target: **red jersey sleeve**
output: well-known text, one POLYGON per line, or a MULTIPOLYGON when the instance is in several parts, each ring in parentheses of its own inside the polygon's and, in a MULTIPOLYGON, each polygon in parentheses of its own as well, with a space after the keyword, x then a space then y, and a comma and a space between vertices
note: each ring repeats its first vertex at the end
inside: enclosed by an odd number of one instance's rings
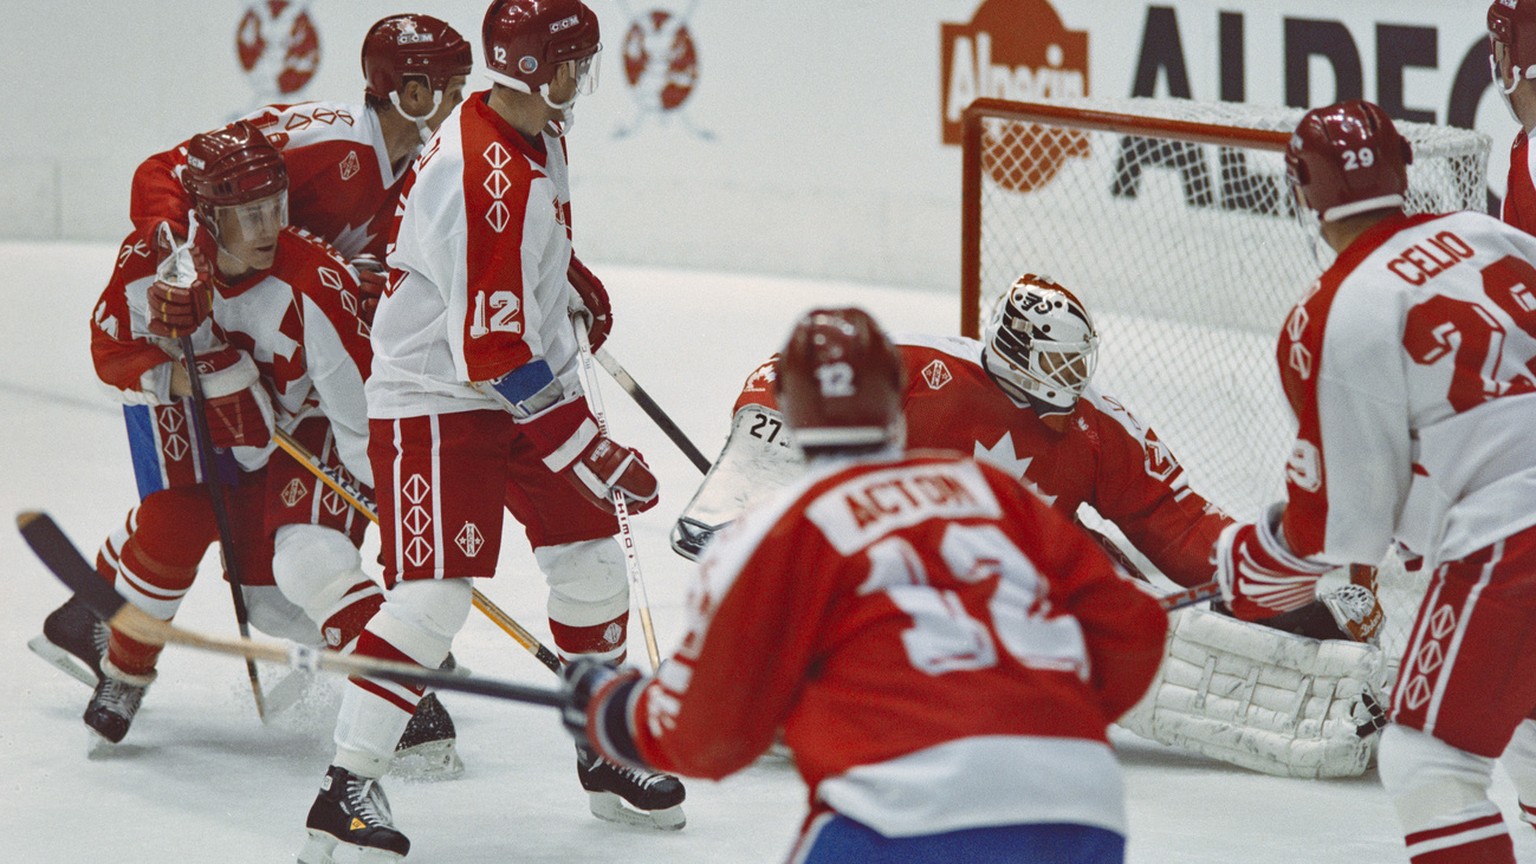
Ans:
POLYGON ((1087 406, 1098 445, 1099 455, 1092 507, 1113 523, 1168 579, 1187 587, 1210 581, 1214 573, 1211 553, 1219 533, 1233 520, 1189 487, 1183 467, 1150 427, 1144 426, 1117 400, 1100 394, 1087 406))
POLYGON ((170 360, 170 356, 155 343, 134 335, 133 316, 127 296, 130 285, 154 279, 155 271, 154 255, 144 233, 136 232, 123 241, 112 276, 93 309, 91 325, 91 350, 94 367, 101 381, 120 390, 139 391, 141 387, 144 373, 170 360))
POLYGON ((172 149, 150 156, 139 165, 133 177, 130 200, 130 217, 136 230, 147 236, 153 236, 154 229, 161 222, 168 222, 180 237, 185 237, 188 230, 188 214, 192 206, 191 197, 181 185, 179 175, 187 160, 186 141, 172 149))

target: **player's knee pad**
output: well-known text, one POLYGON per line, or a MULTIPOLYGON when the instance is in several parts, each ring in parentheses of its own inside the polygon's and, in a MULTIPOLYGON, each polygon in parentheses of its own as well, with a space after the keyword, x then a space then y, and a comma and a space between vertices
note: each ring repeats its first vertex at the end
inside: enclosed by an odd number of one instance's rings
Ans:
POLYGON ((468 578, 437 580, 410 580, 396 584, 388 593, 385 601, 366 628, 367 633, 379 638, 417 663, 430 668, 437 668, 447 656, 454 638, 466 621, 471 607, 473 588, 468 578))
POLYGON ((323 621, 326 613, 354 583, 367 577, 361 572, 361 555, 345 535, 326 526, 306 525, 282 525, 275 534, 272 570, 275 582, 289 600, 301 607, 308 616, 317 622, 323 621))
POLYGON ((284 639, 308 645, 316 645, 321 641, 319 629, 303 609, 289 600, 277 586, 243 586, 241 590, 247 610, 250 625, 265 634, 274 638, 284 639))
POLYGON ((1516 787, 1521 805, 1522 819, 1528 823, 1536 824, 1536 721, 1528 719, 1519 724, 1501 759, 1502 764, 1516 787))
POLYGON ((1456 823, 1481 810, 1497 811, 1486 794, 1491 782, 1494 760, 1461 750, 1422 731, 1393 724, 1384 729, 1378 757, 1378 770, 1384 788, 1393 801, 1405 832, 1412 833, 1456 823))
POLYGON ((572 626, 591 626, 614 619, 628 609, 629 598, 623 551, 616 538, 608 537, 598 539, 538 548, 534 553, 549 587, 548 615, 551 619, 572 626))

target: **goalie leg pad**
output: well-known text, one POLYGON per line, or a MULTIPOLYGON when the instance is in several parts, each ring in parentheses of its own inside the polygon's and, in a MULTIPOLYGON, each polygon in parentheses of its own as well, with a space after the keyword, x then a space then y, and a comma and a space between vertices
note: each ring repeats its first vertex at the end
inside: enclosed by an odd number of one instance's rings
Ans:
POLYGON ((1514 864, 1513 846, 1497 805, 1488 798, 1494 760, 1464 751, 1419 730, 1393 725, 1383 733, 1379 769, 1382 784, 1396 807, 1412 862, 1443 864, 1514 864))
POLYGON ((1309 639, 1193 608, 1172 617, 1164 661, 1146 697, 1118 723, 1145 737, 1269 775, 1313 778, 1358 776, 1371 764, 1381 723, 1385 661, 1379 648, 1361 643, 1309 639))

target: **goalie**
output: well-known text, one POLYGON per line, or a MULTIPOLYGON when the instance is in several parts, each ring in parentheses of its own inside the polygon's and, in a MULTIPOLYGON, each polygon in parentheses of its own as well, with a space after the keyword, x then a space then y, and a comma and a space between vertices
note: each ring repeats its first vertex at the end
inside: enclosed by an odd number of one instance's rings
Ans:
MULTIPOLYGON (((902 403, 909 447, 959 451, 1001 467, 1070 519, 1085 505, 1116 527, 1164 576, 1184 587, 1213 579, 1212 548, 1232 519, 1191 488, 1183 468, 1165 444, 1118 400, 1092 385, 1099 336, 1088 310, 1070 291, 1048 278, 1027 274, 1014 283, 988 322, 982 340, 907 334, 894 338, 908 375, 902 403)), ((1147 699, 1120 722, 1141 735, 1259 771, 1288 776, 1349 776, 1365 770, 1374 748, 1375 706, 1384 671, 1374 637, 1382 621, 1371 568, 1356 568, 1348 585, 1301 609, 1255 625, 1203 610, 1189 610, 1172 621, 1166 661, 1147 699)), ((773 395, 777 356, 753 371, 738 398, 727 445, 672 531, 674 550, 695 559, 713 535, 751 502, 789 482, 802 468, 773 395)), ((1099 539, 1133 574, 1138 569, 1106 538, 1099 539)))

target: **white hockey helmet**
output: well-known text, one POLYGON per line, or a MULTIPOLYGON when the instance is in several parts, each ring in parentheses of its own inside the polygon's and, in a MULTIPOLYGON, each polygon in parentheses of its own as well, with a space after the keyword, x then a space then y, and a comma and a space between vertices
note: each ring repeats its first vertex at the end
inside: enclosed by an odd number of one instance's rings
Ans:
POLYGON ((995 382, 1015 401, 1028 401, 1042 414, 1070 413, 1096 369, 1099 335, 1084 305, 1069 291, 1045 276, 1025 273, 1000 298, 984 330, 984 366, 995 382))

